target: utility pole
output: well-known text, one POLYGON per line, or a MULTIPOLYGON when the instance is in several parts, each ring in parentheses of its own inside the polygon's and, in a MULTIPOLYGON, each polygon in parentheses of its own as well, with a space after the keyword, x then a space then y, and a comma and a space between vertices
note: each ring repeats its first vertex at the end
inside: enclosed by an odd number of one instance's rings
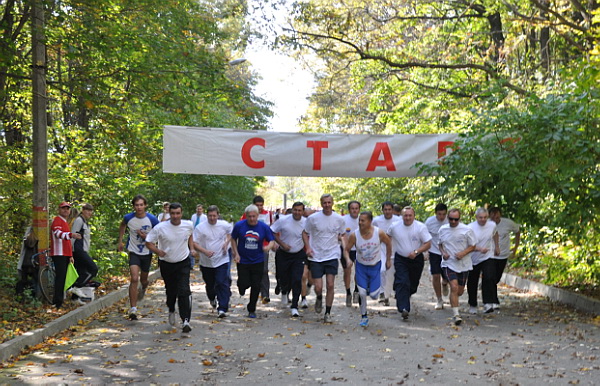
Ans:
POLYGON ((32 113, 33 123, 33 229, 38 241, 38 251, 44 250, 49 248, 48 211, 48 166, 47 143, 47 106, 46 83, 46 42, 44 30, 45 18, 42 0, 31 0, 32 32, 32 101, 33 109, 32 113))

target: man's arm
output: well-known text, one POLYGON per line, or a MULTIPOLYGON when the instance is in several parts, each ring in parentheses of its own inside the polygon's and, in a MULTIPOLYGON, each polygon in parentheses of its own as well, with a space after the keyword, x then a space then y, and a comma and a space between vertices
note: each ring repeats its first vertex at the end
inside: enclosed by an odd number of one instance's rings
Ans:
POLYGON ((348 261, 349 257, 349 252, 355 244, 356 240, 355 234, 353 233, 352 232, 348 238, 348 241, 343 251, 344 251, 344 256, 348 261))
POLYGON ((188 248, 190 252, 191 255, 195 257, 196 255, 197 257, 197 252, 194 246, 195 243, 193 241, 193 237, 190 233, 190 235, 188 239, 188 248))
POLYGON ((303 231, 302 236, 306 252, 306 253, 308 257, 312 257, 313 252, 310 246, 308 233, 304 230, 303 231))
POLYGON ((392 264, 391 258, 392 254, 392 245, 391 238, 381 229, 379 229, 379 236, 380 240, 386 247, 386 270, 388 270, 391 268, 392 264))
POLYGON ((146 241, 145 244, 148 249, 160 257, 164 257, 166 254, 166 252, 158 248, 155 243, 146 241))
POLYGON ((238 263, 240 262, 240 258, 239 253, 237 247, 237 239, 236 239, 232 237, 230 238, 232 253, 234 261, 234 262, 238 263))
POLYGON ((494 254, 495 256, 499 256, 500 255, 499 236, 498 232, 495 232, 493 236, 494 250, 494 254))
POLYGON ((459 260, 461 259, 468 254, 474 251, 476 247, 475 245, 470 245, 472 246, 469 246, 465 249, 464 250, 459 252, 456 254, 456 258, 459 260))
POLYGON ((275 240, 284 251, 289 251, 291 247, 281 239, 279 233, 274 233, 275 240))

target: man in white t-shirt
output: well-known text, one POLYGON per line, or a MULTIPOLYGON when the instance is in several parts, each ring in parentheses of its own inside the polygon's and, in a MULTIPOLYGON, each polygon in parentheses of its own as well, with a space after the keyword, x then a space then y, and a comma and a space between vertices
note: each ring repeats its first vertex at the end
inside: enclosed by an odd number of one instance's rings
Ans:
MULTIPOLYGON (((381 279, 380 302, 385 306, 390 306, 389 299, 393 290, 393 285, 395 272, 394 263, 394 252, 393 250, 391 255, 392 263, 391 268, 386 270, 382 266, 381 273, 381 279)), ((392 224, 400 220, 397 216, 394 215, 394 204, 389 201, 384 201, 381 206, 382 214, 374 218, 372 225, 377 227, 385 232, 392 226, 392 224)), ((381 244, 382 259, 385 259, 386 253, 386 244, 381 244)))
POLYGON ((164 222, 169 220, 170 216, 169 210, 170 206, 170 203, 168 202, 163 202, 163 208, 162 212, 158 215, 158 218, 159 222, 164 222))
POLYGON ((484 208, 478 208, 476 212, 476 220, 468 225, 475 234, 477 240, 476 247, 471 256, 473 268, 469 275, 467 283, 468 300, 470 307, 469 311, 472 315, 477 313, 477 295, 480 275, 482 278, 482 298, 484 305, 484 313, 490 313, 494 311, 493 305, 498 303, 495 267, 493 256, 500 253, 498 245, 498 235, 496 231, 496 224, 492 221, 488 221, 488 211, 484 208))
POLYGON ((472 266, 471 253, 475 248, 476 238, 472 229, 466 225, 460 222, 461 213, 459 209, 451 209, 448 213, 448 224, 441 226, 439 232, 439 248, 442 255, 442 267, 449 282, 450 286, 450 294, 449 298, 453 313, 454 324, 458 326, 463 322, 459 312, 459 297, 464 293, 464 289, 472 266))
MULTIPOLYGON (((324 323, 332 323, 332 318, 330 314, 334 298, 334 293, 335 277, 338 271, 338 262, 341 253, 340 246, 340 240, 344 248, 345 221, 341 216, 333 211, 333 197, 329 194, 323 194, 320 199, 322 210, 311 215, 307 219, 303 233, 303 238, 307 256, 310 263, 310 268, 317 297, 315 305, 315 312, 319 314, 322 310, 322 299, 323 281, 322 277, 326 275, 326 308, 324 316, 324 323)), ((348 259, 346 261, 347 266, 352 266, 352 261, 348 259)))
POLYGON ((173 327, 176 323, 175 308, 176 302, 179 309, 179 314, 183 323, 182 330, 185 334, 191 331, 190 325, 192 297, 190 286, 190 254, 196 255, 192 239, 193 227, 192 222, 188 220, 182 220, 182 208, 180 203, 171 203, 169 207, 169 221, 162 222, 155 226, 146 237, 146 247, 158 256, 161 275, 164 281, 169 312, 169 322, 173 327))
POLYGON ((301 202, 295 202, 292 206, 292 214, 282 217, 271 226, 276 241, 279 245, 276 255, 277 270, 283 303, 287 305, 288 293, 292 292, 291 311, 291 317, 299 317, 298 304, 301 295, 302 285, 302 280, 306 258, 306 254, 304 249, 303 232, 306 220, 303 215, 305 205, 301 202))
POLYGON ((397 309, 401 313, 403 320, 407 319, 411 310, 410 297, 417 291, 424 266, 424 258, 423 253, 430 248, 431 236, 423 223, 415 220, 415 212, 412 207, 408 206, 403 208, 402 213, 402 220, 394 223, 387 231, 392 240, 393 250, 396 255, 394 261, 395 268, 394 289, 396 296, 397 309))
MULTIPOLYGON (((501 208, 494 207, 489 210, 489 218, 496 223, 496 228, 499 238, 498 242, 500 250, 500 254, 493 257, 496 268, 496 285, 500 282, 509 257, 514 257, 519 246, 520 242, 520 225, 508 218, 502 216, 501 208), (514 244, 511 249, 511 233, 514 234, 514 244)), ((494 304, 494 309, 499 309, 499 304, 494 304)))
POLYGON ((204 214, 204 209, 202 204, 198 204, 196 207, 196 213, 195 213, 191 216, 191 220, 193 224, 193 225, 195 229, 200 223, 207 221, 207 216, 208 215, 204 214))
POLYGON ((435 308, 437 311, 443 309, 443 301, 442 296, 448 296, 448 284, 447 279, 444 275, 441 265, 442 258, 439 248, 439 231, 440 227, 448 223, 447 216, 447 206, 441 202, 435 208, 435 215, 428 218, 425 222, 425 224, 432 237, 431 247, 429 251, 430 272, 434 291, 437 301, 435 308))
MULTIPOLYGON (((347 206, 349 213, 343 216, 345 223, 345 236, 346 243, 351 233, 358 229, 358 223, 360 210, 361 206, 360 202, 354 200, 349 202, 347 206)), ((347 267, 345 263, 345 258, 342 253, 341 262, 344 272, 344 281, 346 292, 346 306, 351 308, 353 300, 353 295, 350 288, 352 275, 352 267, 347 267)), ((349 257, 353 263, 356 261, 356 248, 353 246, 349 253, 349 257)), ((358 297, 358 288, 355 281, 354 295, 358 297)))
POLYGON ((219 318, 223 318, 227 316, 231 294, 231 280, 229 276, 229 267, 230 261, 228 251, 231 239, 232 225, 226 221, 219 219, 219 208, 215 205, 210 205, 207 210, 207 221, 199 223, 194 229, 193 235, 194 247, 200 254, 199 263, 203 278, 206 284, 206 290, 209 301, 212 307, 217 309, 219 318))

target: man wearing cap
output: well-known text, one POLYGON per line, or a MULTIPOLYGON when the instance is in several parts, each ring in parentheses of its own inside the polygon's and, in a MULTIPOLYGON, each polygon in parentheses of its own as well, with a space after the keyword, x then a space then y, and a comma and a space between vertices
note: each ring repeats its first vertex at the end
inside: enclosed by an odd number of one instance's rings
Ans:
POLYGON ((54 263, 55 269, 55 287, 53 301, 53 305, 58 309, 62 306, 64 298, 64 288, 68 264, 73 261, 73 257, 71 239, 82 239, 81 235, 76 233, 72 234, 66 219, 70 214, 71 204, 67 202, 62 202, 59 206, 59 215, 54 218, 51 225, 51 234, 52 234, 50 255, 54 263))
MULTIPOLYGON (((74 287, 79 288, 87 285, 89 281, 93 279, 98 274, 98 267, 89 254, 91 240, 90 229, 88 222, 93 213, 93 206, 87 203, 82 206, 82 210, 79 216, 74 221, 72 227, 73 233, 78 233, 83 237, 79 240, 75 240, 73 244, 73 254, 75 267, 79 275, 74 287)), ((74 291, 79 297, 81 294, 74 291)))

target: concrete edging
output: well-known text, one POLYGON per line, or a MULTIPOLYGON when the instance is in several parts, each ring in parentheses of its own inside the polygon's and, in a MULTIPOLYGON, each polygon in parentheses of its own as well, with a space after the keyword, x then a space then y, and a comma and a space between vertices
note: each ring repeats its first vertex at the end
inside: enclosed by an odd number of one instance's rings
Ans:
POLYGON ((551 300, 570 305, 579 310, 588 313, 596 315, 600 315, 600 301, 589 297, 558 288, 546 285, 510 274, 504 273, 502 277, 501 281, 510 286, 523 290, 534 292, 547 297, 551 300))
MULTIPOLYGON (((123 287, 74 310, 43 326, 35 330, 29 331, 0 345, 0 362, 4 362, 8 360, 12 357, 18 356, 25 348, 41 343, 45 339, 58 333, 76 324, 80 321, 103 309, 111 306, 122 299, 128 296, 128 286, 123 287)), ((149 279, 150 283, 156 281, 160 276, 160 270, 155 270, 149 274, 149 279)))

